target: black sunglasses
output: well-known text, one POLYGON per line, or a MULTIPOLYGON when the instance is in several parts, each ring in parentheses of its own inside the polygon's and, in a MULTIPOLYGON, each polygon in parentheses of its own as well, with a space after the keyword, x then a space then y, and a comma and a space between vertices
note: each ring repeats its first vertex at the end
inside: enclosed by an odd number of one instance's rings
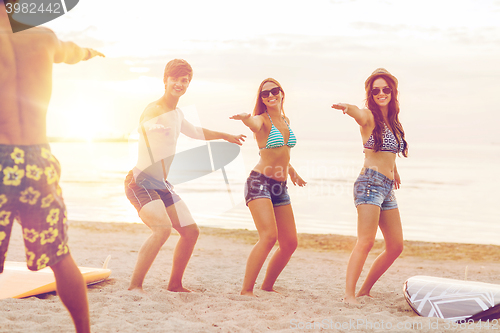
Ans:
POLYGON ((380 88, 376 88, 372 89, 371 94, 374 96, 378 95, 380 92, 381 90, 385 95, 391 94, 392 90, 390 87, 385 87, 381 89, 380 88))
POLYGON ((281 88, 279 87, 275 87, 275 88, 268 90, 262 91, 260 92, 260 96, 261 98, 265 98, 269 97, 270 93, 274 96, 278 95, 281 90, 281 88))

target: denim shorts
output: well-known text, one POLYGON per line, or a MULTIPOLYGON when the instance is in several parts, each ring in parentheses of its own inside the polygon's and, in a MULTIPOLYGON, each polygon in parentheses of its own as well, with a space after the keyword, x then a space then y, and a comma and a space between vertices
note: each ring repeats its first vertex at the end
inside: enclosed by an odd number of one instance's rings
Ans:
POLYGON ((389 210, 398 208, 396 198, 394 194, 394 180, 389 179, 384 175, 372 169, 366 168, 362 170, 362 171, 354 184, 354 201, 356 207, 361 204, 366 204, 377 205, 383 210, 389 210))
POLYGON ((269 198, 272 202, 273 206, 281 206, 291 204, 290 198, 287 191, 286 181, 278 181, 253 170, 245 183, 245 192, 246 206, 252 200, 262 198, 269 198))

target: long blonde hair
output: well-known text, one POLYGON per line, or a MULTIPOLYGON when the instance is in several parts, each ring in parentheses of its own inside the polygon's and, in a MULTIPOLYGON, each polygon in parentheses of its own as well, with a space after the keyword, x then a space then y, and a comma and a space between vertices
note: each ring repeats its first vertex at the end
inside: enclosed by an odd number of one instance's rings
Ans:
POLYGON ((282 93, 281 108, 281 113, 285 116, 284 110, 283 106, 285 97, 285 93, 280 83, 276 80, 272 78, 266 78, 260 85, 257 94, 256 104, 255 105, 253 113, 253 116, 259 115, 267 111, 265 104, 262 101, 260 94, 262 90, 264 84, 268 82, 271 82, 277 85, 280 89, 282 93))

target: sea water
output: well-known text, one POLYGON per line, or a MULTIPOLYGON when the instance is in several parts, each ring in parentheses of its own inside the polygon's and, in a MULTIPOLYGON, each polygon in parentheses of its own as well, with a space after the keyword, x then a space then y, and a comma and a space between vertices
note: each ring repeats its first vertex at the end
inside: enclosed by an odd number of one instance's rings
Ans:
MULTIPOLYGON (((488 244, 500 244, 500 225, 496 205, 496 192, 500 187, 500 181, 496 174, 500 160, 500 146, 429 145, 412 143, 409 158, 397 158, 397 164, 402 183, 396 194, 400 211, 405 239, 410 240, 488 244)), ((294 186, 289 179, 288 184, 298 232, 349 235, 355 236, 357 215, 353 202, 352 189, 363 163, 362 146, 356 142, 330 142, 302 140, 292 151, 291 163, 307 183, 305 187, 294 186)), ((141 223, 137 213, 124 194, 124 177, 136 162, 137 142, 51 142, 52 151, 62 164, 61 186, 68 210, 69 220, 84 221, 141 223)), ((253 140, 247 140, 239 156, 225 167, 186 183, 175 185, 175 190, 187 204, 195 220, 199 225, 213 227, 255 229, 250 213, 243 200, 244 184, 247 176, 259 159, 257 146, 253 140)), ((178 152, 191 148, 193 143, 179 142, 178 152)))

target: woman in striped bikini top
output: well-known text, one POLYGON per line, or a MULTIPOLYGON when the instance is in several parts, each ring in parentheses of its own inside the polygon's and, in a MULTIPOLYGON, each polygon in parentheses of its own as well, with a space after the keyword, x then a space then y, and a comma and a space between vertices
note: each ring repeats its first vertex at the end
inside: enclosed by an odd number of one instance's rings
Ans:
POLYGON ((254 285, 261 268, 277 239, 279 239, 279 248, 273 255, 268 265, 267 272, 261 287, 262 290, 273 291, 274 283, 294 252, 297 245, 297 236, 295 222, 290 199, 287 190, 287 180, 289 175, 294 185, 303 186, 307 183, 300 177, 290 164, 290 149, 296 145, 297 140, 286 119, 283 114, 283 103, 285 94, 280 84, 275 79, 266 79, 260 84, 255 108, 252 116, 247 113, 235 115, 231 119, 240 120, 254 132, 260 148, 261 156, 259 161, 250 174, 247 180, 245 190, 245 199, 253 217, 260 239, 251 252, 248 259, 241 294, 253 296, 254 285), (288 127, 288 139, 286 133, 288 127))
POLYGON ((259 149, 267 149, 278 148, 286 145, 291 148, 295 146, 297 141, 295 136, 289 125, 283 116, 282 117, 286 124, 288 128, 289 132, 289 136, 288 140, 286 144, 285 143, 283 135, 277 128, 272 121, 272 119, 266 110, 267 117, 268 116, 272 126, 267 139, 266 146, 259 149))

